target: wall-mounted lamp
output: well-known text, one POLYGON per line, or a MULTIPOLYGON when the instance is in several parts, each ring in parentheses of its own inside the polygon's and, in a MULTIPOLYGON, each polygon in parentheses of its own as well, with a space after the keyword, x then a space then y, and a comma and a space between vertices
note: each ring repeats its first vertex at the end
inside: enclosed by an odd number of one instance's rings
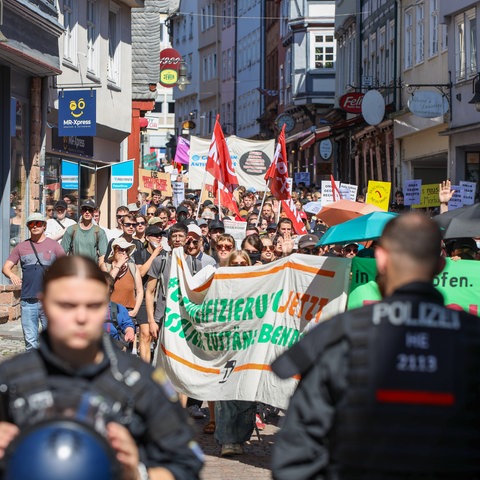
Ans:
POLYGON ((186 63, 182 60, 178 71, 178 80, 176 85, 178 86, 179 90, 184 91, 186 87, 186 86, 190 84, 190 82, 187 77, 188 72, 187 69, 186 63))
POLYGON ((476 73, 478 74, 473 78, 472 83, 472 87, 474 94, 473 98, 467 103, 473 104, 475 105, 475 109, 479 112, 480 112, 480 73, 476 73))

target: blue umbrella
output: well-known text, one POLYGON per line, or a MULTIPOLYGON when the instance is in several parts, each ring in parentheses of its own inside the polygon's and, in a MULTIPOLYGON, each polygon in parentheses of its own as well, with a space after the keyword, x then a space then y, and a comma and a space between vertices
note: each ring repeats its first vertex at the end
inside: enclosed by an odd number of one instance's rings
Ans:
POLYGON ((319 246, 334 244, 344 244, 350 242, 359 242, 369 240, 378 239, 381 235, 386 224, 399 214, 391 212, 373 212, 330 227, 316 245, 319 246))

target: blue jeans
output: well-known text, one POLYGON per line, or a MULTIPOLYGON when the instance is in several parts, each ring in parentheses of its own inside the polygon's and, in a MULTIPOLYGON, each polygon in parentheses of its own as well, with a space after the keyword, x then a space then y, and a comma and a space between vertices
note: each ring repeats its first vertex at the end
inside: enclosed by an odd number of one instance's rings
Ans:
POLYGON ((215 424, 216 422, 215 437, 216 441, 221 445, 229 443, 242 443, 249 440, 254 429, 255 424, 256 406, 256 402, 233 400, 229 401, 215 401, 215 424))
POLYGON ((47 320, 39 301, 25 300, 21 300, 21 321, 24 337, 26 350, 38 348, 39 326, 39 320, 43 330, 46 329, 47 324, 47 320))

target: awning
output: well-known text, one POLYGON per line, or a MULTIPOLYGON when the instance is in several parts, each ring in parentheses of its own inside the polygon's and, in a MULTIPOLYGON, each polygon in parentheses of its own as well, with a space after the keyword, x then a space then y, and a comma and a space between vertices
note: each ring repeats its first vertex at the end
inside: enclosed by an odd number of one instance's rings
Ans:
POLYGON ((300 143, 300 150, 305 150, 318 141, 323 139, 329 137, 331 133, 331 126, 324 126, 326 127, 321 127, 317 129, 310 135, 300 143))
POLYGON ((302 131, 292 135, 288 137, 286 137, 286 142, 287 144, 301 139, 310 134, 311 133, 311 129, 307 129, 309 130, 302 131))

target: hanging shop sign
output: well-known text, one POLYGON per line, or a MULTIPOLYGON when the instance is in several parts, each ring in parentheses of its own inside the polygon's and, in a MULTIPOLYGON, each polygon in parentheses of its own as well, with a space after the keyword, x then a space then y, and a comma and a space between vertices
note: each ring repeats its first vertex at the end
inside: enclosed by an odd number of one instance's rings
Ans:
POLYGON ((351 92, 342 96, 339 100, 339 105, 341 109, 348 113, 356 114, 360 114, 363 100, 364 94, 360 92, 351 92))
POLYGON ((367 123, 373 126, 378 125, 382 121, 385 114, 385 102, 384 98, 381 93, 377 90, 369 90, 364 96, 362 102, 361 109, 362 115, 367 123))
POLYGON ((51 128, 52 136, 52 149, 59 152, 89 157, 93 157, 94 151, 94 144, 93 137, 85 136, 59 136, 57 128, 51 128))
POLYGON ((111 164, 111 186, 112 190, 122 190, 131 188, 133 184, 134 174, 134 160, 128 160, 128 161, 115 164, 111 164))
POLYGON ((69 190, 78 190, 79 186, 79 164, 75 162, 71 162, 66 160, 62 160, 61 169, 61 185, 62 189, 69 190))
POLYGON ((96 91, 92 89, 89 90, 67 91, 61 91, 59 95, 59 110, 58 114, 59 120, 59 136, 96 136, 96 91))
POLYGON ((159 82, 162 86, 171 88, 177 84, 178 78, 178 73, 180 66, 182 58, 179 52, 172 48, 168 48, 160 51, 160 73, 159 82))
POLYGON ((319 153, 321 158, 326 161, 330 160, 332 156, 333 152, 333 144, 331 140, 331 139, 326 138, 328 139, 323 139, 319 144, 319 153))
POLYGON ((445 95, 438 92, 432 91, 416 91, 409 99, 407 104, 409 109, 414 115, 425 118, 434 118, 443 116, 449 109, 449 103, 445 95))

